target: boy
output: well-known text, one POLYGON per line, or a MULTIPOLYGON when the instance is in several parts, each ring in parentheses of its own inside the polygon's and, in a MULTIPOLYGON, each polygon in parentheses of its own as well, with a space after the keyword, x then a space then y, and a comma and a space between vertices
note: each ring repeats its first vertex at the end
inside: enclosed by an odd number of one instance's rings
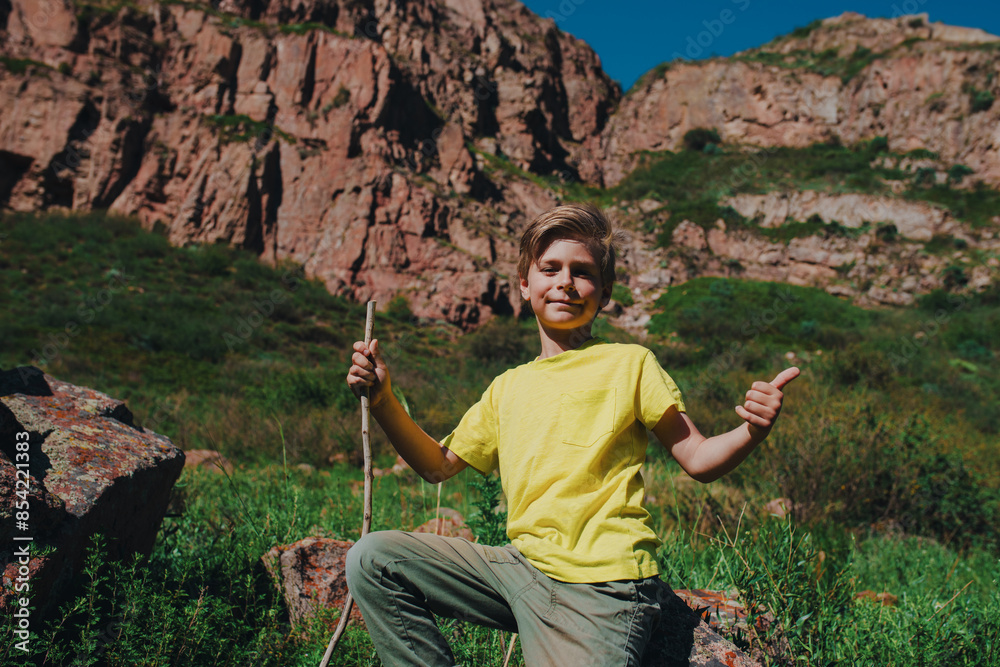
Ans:
POLYGON ((781 387, 799 374, 797 367, 785 370, 771 383, 755 382, 737 412, 746 422, 731 432, 705 439, 687 416, 678 389, 649 350, 637 345, 611 344, 590 335, 594 318, 610 299, 615 272, 615 234, 602 212, 592 205, 553 208, 533 221, 522 235, 518 270, 522 297, 529 302, 537 321, 542 352, 535 360, 499 375, 451 434, 438 443, 410 419, 390 390, 390 378, 376 341, 355 343, 348 383, 357 395, 369 386, 371 411, 398 452, 426 480, 437 484, 470 465, 484 476, 499 468, 508 507, 508 546, 495 547, 434 535, 382 530, 365 536, 348 552, 347 581, 384 665, 454 665, 454 659, 434 620, 434 613, 519 633, 526 665, 638 665, 659 613, 658 540, 643 504, 644 488, 639 470, 644 461, 648 426, 690 476, 707 483, 732 470, 766 437, 782 406, 781 387))

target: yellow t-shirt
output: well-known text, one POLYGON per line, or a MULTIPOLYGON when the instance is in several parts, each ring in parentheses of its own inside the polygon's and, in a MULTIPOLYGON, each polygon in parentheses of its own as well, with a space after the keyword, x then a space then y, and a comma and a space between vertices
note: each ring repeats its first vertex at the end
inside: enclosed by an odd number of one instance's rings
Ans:
POLYGON ((679 390, 648 349, 637 345, 611 344, 595 337, 577 349, 510 369, 497 377, 442 443, 483 475, 499 468, 508 507, 507 535, 515 547, 541 571, 557 580, 577 583, 646 578, 659 573, 655 555, 660 542, 652 527, 652 518, 643 505, 644 486, 640 471, 646 455, 646 428, 653 428, 670 407, 685 410, 679 390))

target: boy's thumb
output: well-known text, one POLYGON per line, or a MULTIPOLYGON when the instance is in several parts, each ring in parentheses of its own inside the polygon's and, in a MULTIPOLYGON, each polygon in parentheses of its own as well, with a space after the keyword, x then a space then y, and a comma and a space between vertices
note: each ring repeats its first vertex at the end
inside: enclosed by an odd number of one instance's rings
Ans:
POLYGON ((379 347, 379 343, 378 339, 372 339, 368 349, 372 352, 371 353, 377 362, 382 360, 381 357, 379 347))

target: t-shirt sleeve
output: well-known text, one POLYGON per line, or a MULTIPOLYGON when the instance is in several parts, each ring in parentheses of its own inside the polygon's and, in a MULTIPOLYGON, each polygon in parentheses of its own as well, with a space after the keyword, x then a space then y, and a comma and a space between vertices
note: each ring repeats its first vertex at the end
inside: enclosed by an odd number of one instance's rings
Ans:
POLYGON ((640 372, 639 384, 636 394, 636 414, 646 427, 651 430, 657 425, 666 411, 675 406, 679 412, 686 412, 680 391, 672 379, 660 365, 651 351, 647 350, 643 357, 640 372))
POLYGON ((441 444, 449 449, 484 476, 490 474, 498 468, 498 425, 493 404, 493 394, 496 380, 486 390, 479 401, 467 411, 454 431, 442 440, 441 444))

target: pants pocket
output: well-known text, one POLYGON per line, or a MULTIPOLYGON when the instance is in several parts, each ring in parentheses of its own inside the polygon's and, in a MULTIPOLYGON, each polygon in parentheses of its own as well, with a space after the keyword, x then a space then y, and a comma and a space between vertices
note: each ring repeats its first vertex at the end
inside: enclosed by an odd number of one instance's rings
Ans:
POLYGON ((493 546, 476 543, 472 543, 473 547, 486 560, 493 563, 512 564, 518 564, 519 562, 516 556, 507 549, 502 547, 493 546))

